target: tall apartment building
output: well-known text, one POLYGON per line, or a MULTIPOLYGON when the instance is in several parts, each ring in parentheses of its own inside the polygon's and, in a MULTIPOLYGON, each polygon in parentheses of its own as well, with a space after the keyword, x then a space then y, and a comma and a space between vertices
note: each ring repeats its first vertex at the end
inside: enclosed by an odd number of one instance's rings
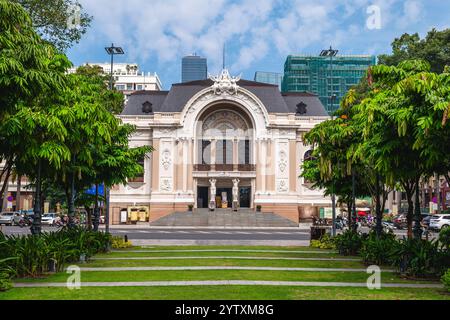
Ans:
POLYGON ((359 83, 362 77, 364 77, 369 66, 375 65, 376 61, 375 56, 364 55, 338 56, 332 58, 319 56, 293 55, 289 55, 285 63, 284 70, 284 76, 282 84, 282 92, 310 92, 318 95, 322 103, 330 114, 336 111, 339 107, 340 102, 350 88, 359 83))
MULTIPOLYGON (((138 64, 130 63, 115 63, 113 66, 113 71, 114 85, 117 90, 122 92, 127 98, 132 93, 138 91, 162 91, 162 83, 157 73, 145 73, 140 71, 138 64)), ((107 63, 86 63, 86 65, 97 66, 101 67, 104 73, 109 75, 111 72, 111 64, 107 63)), ((71 68, 68 73, 76 72, 76 68, 71 68)))
POLYGON ((207 59, 196 55, 191 55, 183 57, 182 62, 182 83, 201 80, 207 80, 207 59))
POLYGON ((256 73, 255 71, 254 81, 262 83, 265 83, 269 84, 278 85, 281 91, 283 76, 283 75, 279 73, 271 72, 257 71, 256 73))

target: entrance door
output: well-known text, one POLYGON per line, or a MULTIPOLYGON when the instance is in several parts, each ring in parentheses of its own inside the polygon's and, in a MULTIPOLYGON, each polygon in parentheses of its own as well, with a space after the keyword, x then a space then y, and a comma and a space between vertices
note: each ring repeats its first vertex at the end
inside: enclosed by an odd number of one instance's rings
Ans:
POLYGON ((251 187, 241 187, 240 190, 240 207, 243 208, 250 208, 251 196, 251 187))
POLYGON ((217 188, 217 193, 216 195, 221 198, 222 198, 223 193, 225 193, 227 194, 226 199, 227 197, 227 207, 230 208, 232 207, 232 189, 230 188, 217 188))
POLYGON ((208 208, 208 202, 209 192, 209 188, 207 187, 198 187, 197 196, 197 207, 200 208, 208 208))

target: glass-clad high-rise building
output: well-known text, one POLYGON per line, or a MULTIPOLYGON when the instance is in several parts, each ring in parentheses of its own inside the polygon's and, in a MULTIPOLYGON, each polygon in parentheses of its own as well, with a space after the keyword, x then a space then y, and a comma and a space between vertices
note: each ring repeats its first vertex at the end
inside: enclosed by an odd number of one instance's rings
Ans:
POLYGON ((190 55, 192 56, 187 56, 182 59, 182 83, 193 81, 202 80, 207 80, 207 59, 196 55, 190 55))
POLYGON ((255 71, 254 81, 264 83, 278 85, 281 91, 281 88, 283 76, 282 74, 273 72, 257 71, 256 73, 255 71))
POLYGON ((375 56, 363 55, 341 56, 331 57, 313 56, 289 55, 285 63, 284 74, 282 88, 282 92, 310 92, 318 95, 320 100, 331 116, 339 107, 340 102, 350 88, 359 83, 362 77, 364 77, 369 66, 375 65, 376 61, 375 56))

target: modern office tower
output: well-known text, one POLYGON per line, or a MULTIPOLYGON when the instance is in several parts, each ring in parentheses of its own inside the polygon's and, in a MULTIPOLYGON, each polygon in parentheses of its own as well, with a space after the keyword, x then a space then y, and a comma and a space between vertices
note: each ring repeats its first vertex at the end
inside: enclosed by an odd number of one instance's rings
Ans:
POLYGON ((257 71, 255 74, 254 81, 264 83, 278 85, 281 91, 281 89, 283 75, 279 73, 271 72, 257 71))
POLYGON ((185 56, 182 60, 182 83, 191 82, 189 81, 206 80, 207 78, 207 59, 196 55, 189 56, 185 56))
POLYGON ((367 70, 371 65, 375 65, 376 61, 375 56, 363 55, 355 55, 330 57, 297 55, 289 55, 285 63, 284 74, 282 85, 282 92, 310 92, 318 95, 319 98, 329 114, 333 114, 338 108, 341 100, 349 89, 360 82, 361 78, 365 76, 367 70))

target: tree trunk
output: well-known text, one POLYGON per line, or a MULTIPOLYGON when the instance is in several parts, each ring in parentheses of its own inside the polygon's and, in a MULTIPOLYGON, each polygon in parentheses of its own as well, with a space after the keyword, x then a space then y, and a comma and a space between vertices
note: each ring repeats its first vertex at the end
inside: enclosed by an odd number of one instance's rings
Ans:
POLYGON ((377 175, 376 180, 376 228, 376 233, 378 237, 381 237, 383 230, 382 223, 383 213, 381 209, 381 197, 380 179, 379 175, 377 175))
POLYGON ((39 158, 38 160, 36 184, 35 195, 34 212, 33 223, 31 227, 31 233, 34 235, 39 235, 41 232, 41 220, 42 206, 41 195, 42 197, 41 186, 42 183, 41 178, 41 172, 42 160, 39 158))
POLYGON ((413 191, 410 185, 406 185, 405 190, 408 205, 407 220, 407 236, 410 240, 413 236, 413 232, 412 228, 413 218, 414 209, 413 204, 413 191))
POLYGON ((435 187, 436 191, 437 209, 437 214, 441 214, 441 202, 440 185, 440 178, 439 174, 435 174, 435 187))
POLYGON ((92 209, 90 207, 86 206, 85 205, 85 209, 87 213, 87 228, 90 232, 92 229, 92 209))
POLYGON ((349 230, 352 230, 353 226, 352 225, 352 203, 349 199, 347 202, 348 218, 348 226, 349 230))
POLYGON ((21 201, 21 184, 22 176, 18 176, 17 179, 17 184, 16 201, 16 211, 18 211, 22 210, 21 201))
POLYGON ((422 238, 422 232, 420 224, 421 216, 420 202, 419 193, 420 193, 419 186, 420 177, 419 176, 416 180, 415 189, 415 193, 414 220, 415 223, 414 228, 414 236, 417 240, 422 238))
POLYGON ((75 185, 75 173, 71 173, 71 182, 69 195, 68 200, 68 206, 69 228, 71 228, 75 227, 75 201, 75 188, 74 183, 75 185))

